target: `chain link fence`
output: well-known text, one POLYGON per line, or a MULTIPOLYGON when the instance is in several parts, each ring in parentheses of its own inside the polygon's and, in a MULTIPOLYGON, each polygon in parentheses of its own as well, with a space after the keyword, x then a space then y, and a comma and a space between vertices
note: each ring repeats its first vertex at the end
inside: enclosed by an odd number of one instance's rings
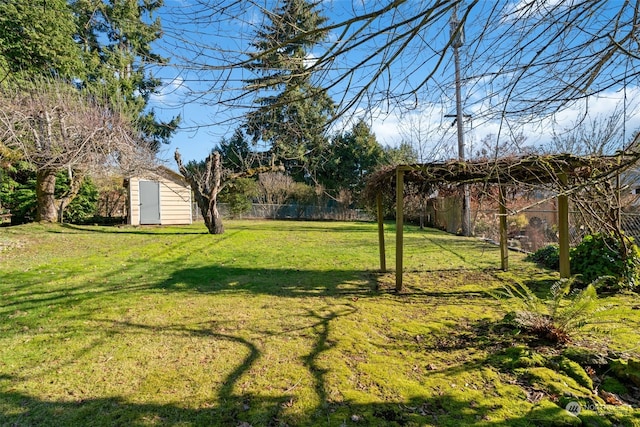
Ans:
MULTIPOLYGON (((353 221, 374 221, 375 217, 367 211, 362 209, 349 209, 345 208, 294 204, 258 204, 254 203, 248 211, 235 217, 239 219, 271 219, 312 220, 330 220, 353 221)), ((228 204, 222 203, 218 203, 218 209, 223 218, 232 218, 228 204)), ((194 221, 203 219, 196 204, 192 209, 194 221)))
POLYGON ((634 239, 636 243, 640 242, 640 214, 634 213, 623 213, 621 216, 621 225, 626 234, 634 239))
MULTIPOLYGON (((507 217, 509 246, 527 252, 533 252, 550 244, 558 244, 558 229, 557 210, 526 210, 516 215, 507 217)), ((475 235, 495 242, 499 242, 499 218, 496 211, 490 212, 480 212, 485 219, 480 230, 475 229, 475 235), (491 226, 487 227, 486 220, 489 215, 494 217, 491 226)), ((640 241, 640 214, 621 213, 620 219, 621 227, 625 234, 633 238, 636 242, 640 241)), ((580 216, 575 212, 569 211, 569 222, 570 246, 577 246, 588 232, 587 228, 581 225, 580 216)))

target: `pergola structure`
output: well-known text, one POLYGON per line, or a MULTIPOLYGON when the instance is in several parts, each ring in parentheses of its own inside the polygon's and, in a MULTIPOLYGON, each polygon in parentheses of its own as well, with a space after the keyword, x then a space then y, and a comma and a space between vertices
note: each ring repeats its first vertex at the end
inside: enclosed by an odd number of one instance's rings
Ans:
POLYGON ((555 191, 558 202, 558 221, 560 268, 561 277, 566 278, 570 276, 569 253, 569 212, 568 195, 577 189, 600 182, 609 181, 622 171, 635 164, 638 159, 638 153, 619 153, 612 156, 597 156, 582 157, 569 154, 549 155, 536 155, 521 157, 506 157, 489 160, 471 161, 456 161, 388 167, 373 174, 369 179, 366 191, 370 198, 376 196, 380 259, 380 270, 386 273, 386 262, 383 217, 383 192, 392 193, 395 188, 396 212, 396 290, 401 292, 403 284, 403 239, 404 195, 405 183, 410 182, 432 189, 445 185, 453 185, 481 183, 498 185, 499 191, 499 218, 501 265, 502 270, 508 270, 507 223, 507 208, 505 198, 505 187, 512 185, 544 186, 555 191))

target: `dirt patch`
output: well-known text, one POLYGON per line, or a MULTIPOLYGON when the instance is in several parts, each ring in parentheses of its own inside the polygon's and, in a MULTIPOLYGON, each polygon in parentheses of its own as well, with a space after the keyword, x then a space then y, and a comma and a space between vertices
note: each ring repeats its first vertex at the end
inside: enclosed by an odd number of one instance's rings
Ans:
POLYGON ((18 240, 13 240, 2 237, 0 237, 0 252, 2 252, 6 250, 20 248, 24 246, 24 242, 22 242, 18 240))

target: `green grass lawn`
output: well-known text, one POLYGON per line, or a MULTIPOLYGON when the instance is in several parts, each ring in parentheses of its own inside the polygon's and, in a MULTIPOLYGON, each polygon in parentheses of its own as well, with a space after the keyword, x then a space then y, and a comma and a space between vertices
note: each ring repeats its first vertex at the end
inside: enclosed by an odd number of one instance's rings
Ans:
MULTIPOLYGON (((408 227, 405 233, 405 291, 394 293, 394 273, 378 274, 377 225, 368 223, 245 221, 227 221, 225 235, 208 235, 202 223, 187 227, 110 227, 39 225, 0 228, 0 426, 286 426, 417 425, 450 426, 473 425, 640 425, 638 404, 613 406, 579 376, 598 362, 585 362, 582 367, 567 358, 570 353, 604 357, 631 357, 628 369, 640 352, 640 298, 634 294, 602 297, 602 304, 608 308, 608 321, 582 331, 568 348, 534 347, 502 320, 513 302, 488 295, 517 280, 542 293, 558 276, 524 261, 522 254, 510 253, 510 272, 499 271, 499 249, 482 241, 408 227), (578 400, 584 407, 578 418, 563 410, 566 399, 578 400)), ((394 268, 393 228, 387 227, 387 266, 394 268)), ((618 382, 619 394, 635 396, 634 384, 618 382)))

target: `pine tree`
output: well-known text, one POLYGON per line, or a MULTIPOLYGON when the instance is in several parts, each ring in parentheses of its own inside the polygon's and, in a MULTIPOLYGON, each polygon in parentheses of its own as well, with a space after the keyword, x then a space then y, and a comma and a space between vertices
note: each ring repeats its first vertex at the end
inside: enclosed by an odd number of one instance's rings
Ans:
POLYGON ((0 152, 3 164, 7 154, 16 152, 31 164, 36 173, 37 220, 54 221, 73 198, 84 174, 95 167, 95 161, 109 161, 109 152, 124 160, 123 152, 137 150, 136 144, 144 139, 143 148, 157 147, 168 140, 178 123, 179 118, 163 123, 147 108, 149 97, 160 86, 160 81, 149 76, 145 65, 165 61, 151 50, 151 44, 161 36, 160 21, 151 15, 162 5, 162 0, 0 0, 0 102, 3 114, 0 121, 0 152), (56 199, 56 176, 63 169, 75 177, 67 197, 56 199))
POLYGON ((353 126, 351 130, 335 137, 330 145, 326 155, 327 159, 318 173, 318 181, 334 194, 338 194, 340 190, 349 190, 357 198, 364 187, 366 175, 371 172, 378 166, 384 163, 385 157, 383 148, 376 139, 370 128, 364 121, 360 120, 353 126))
POLYGON ((219 144, 219 151, 223 160, 223 167, 234 172, 240 172, 245 171, 258 165, 255 164, 256 158, 256 153, 252 152, 248 142, 245 137, 241 129, 237 128, 234 132, 231 138, 223 138, 219 144))
POLYGON ((76 25, 72 11, 65 0, 0 0, 0 80, 5 81, 9 76, 12 80, 39 76, 63 78, 82 77, 83 73, 79 49, 74 40, 76 25))
POLYGON ((151 44, 162 36, 160 18, 154 18, 154 13, 164 4, 161 0, 75 0, 70 2, 78 20, 78 31, 77 38, 80 43, 87 72, 86 84, 89 88, 93 85, 100 86, 102 92, 106 91, 114 103, 130 117, 140 136, 157 150, 162 142, 168 142, 180 120, 179 116, 167 122, 159 121, 153 110, 146 110, 150 95, 156 92, 161 84, 160 80, 150 76, 145 67, 148 64, 163 64, 166 60, 152 51, 151 44))
POLYGON ((328 143, 324 131, 334 109, 333 102, 324 89, 313 84, 313 68, 310 64, 310 50, 325 39, 327 33, 320 28, 326 20, 315 8, 316 4, 301 0, 285 0, 280 8, 268 16, 270 21, 259 30, 252 45, 257 51, 251 54, 250 70, 257 73, 258 77, 246 81, 246 89, 262 94, 256 100, 257 107, 247 115, 245 127, 247 134, 252 137, 254 143, 262 142, 269 146, 276 158, 283 161, 290 173, 313 174, 319 156, 328 143))

